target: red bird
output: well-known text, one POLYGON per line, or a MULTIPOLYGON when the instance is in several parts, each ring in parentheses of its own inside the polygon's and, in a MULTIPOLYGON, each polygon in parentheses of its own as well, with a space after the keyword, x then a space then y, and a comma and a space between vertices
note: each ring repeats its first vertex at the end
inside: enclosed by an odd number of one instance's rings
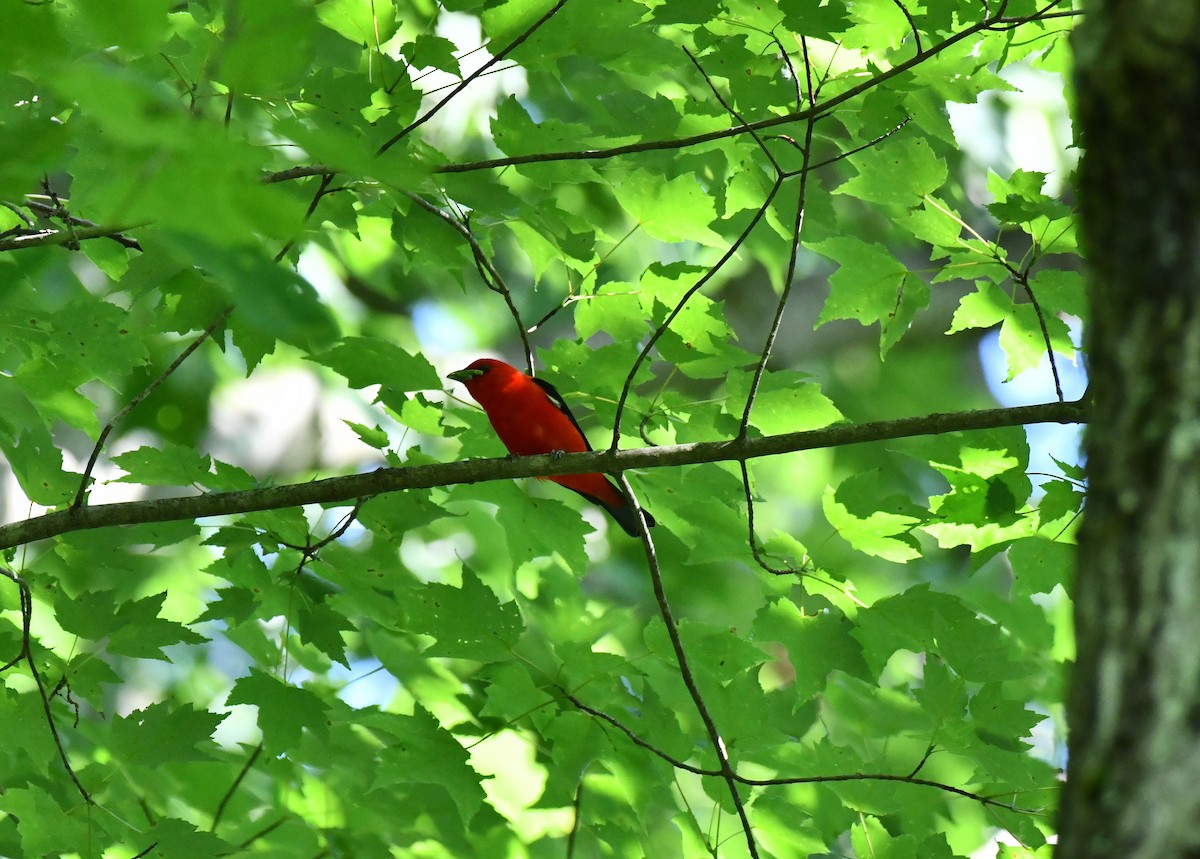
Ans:
MULTIPOLYGON (((529 376, 508 364, 494 359, 479 359, 463 369, 449 374, 448 378, 461 382, 486 413, 497 435, 511 454, 522 456, 561 452, 569 453, 591 451, 591 446, 558 391, 549 383, 529 376)), ((564 486, 606 510, 623 530, 631 536, 637 536, 637 517, 616 485, 602 473, 554 476, 544 478, 564 486)), ((652 516, 642 510, 648 526, 656 524, 652 516)))

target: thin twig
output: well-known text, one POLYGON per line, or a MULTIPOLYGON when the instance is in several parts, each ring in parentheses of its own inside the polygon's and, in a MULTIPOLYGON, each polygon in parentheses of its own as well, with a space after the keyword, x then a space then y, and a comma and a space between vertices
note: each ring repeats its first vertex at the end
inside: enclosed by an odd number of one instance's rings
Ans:
MULTIPOLYGON (((86 218, 75 216, 57 206, 44 203, 33 194, 26 194, 24 207, 44 217, 55 217, 70 224, 74 227, 79 227, 103 229, 99 224, 86 218)), ((134 251, 141 251, 143 245, 139 245, 137 239, 131 239, 119 233, 115 233, 105 236, 119 245, 130 248, 134 251)), ((80 236, 77 231, 76 239, 85 239, 89 236, 80 236)), ((13 211, 17 211, 17 207, 6 203, 13 211)), ((26 221, 30 227, 34 226, 33 222, 26 221)), ((101 236, 92 236, 93 239, 101 236)))
POLYGON ((341 537, 357 519, 361 509, 367 498, 356 499, 352 510, 344 516, 337 526, 325 537, 314 544, 310 544, 303 546, 295 545, 279 539, 279 544, 291 549, 302 552, 306 559, 305 563, 316 556, 322 548, 341 537))
MULTIPOLYGON (((1032 260, 1023 268, 1014 265, 1000 250, 996 243, 987 240, 969 224, 927 194, 924 200, 957 223, 988 249, 991 258, 1008 272, 1014 283, 1022 287, 1034 310, 1041 332, 1055 386, 1057 399, 1064 402, 1064 395, 1051 338, 1043 311, 1029 283, 1029 267, 1033 264, 1032 260)), ((970 250, 970 246, 959 239, 960 243, 970 250)))
POLYGON ((511 290, 498 270, 485 253, 467 223, 453 216, 416 194, 409 192, 404 192, 407 197, 428 212, 438 217, 460 234, 470 247, 476 267, 486 287, 503 297, 510 313, 513 318, 523 345, 527 368, 530 375, 534 375, 533 358, 533 350, 519 310, 516 306, 511 290))
POLYGON ((581 823, 581 812, 585 773, 581 772, 573 800, 572 807, 573 814, 571 827, 568 837, 566 855, 567 859, 573 859, 575 851, 576 842, 581 823))
POLYGON ((261 741, 253 750, 243 766, 221 799, 215 811, 210 829, 211 833, 215 831, 231 799, 248 773, 263 751, 263 745, 261 741))
MULTIPOLYGON (((882 773, 863 773, 785 777, 761 779, 750 778, 733 773, 733 779, 741 784, 757 787, 769 787, 799 784, 856 781, 881 781, 898 782, 932 788, 976 801, 983 805, 996 807, 1022 814, 1039 814, 1040 810, 1021 808, 1011 804, 998 801, 995 796, 976 793, 950 784, 917 777, 917 773, 923 768, 934 748, 932 743, 915 767, 906 775, 882 773)), ((655 755, 675 768, 703 777, 723 777, 723 772, 718 769, 698 767, 682 761, 650 743, 611 715, 587 705, 561 687, 556 688, 579 710, 601 720, 617 729, 636 745, 655 755)))
POLYGON ((736 119, 738 123, 750 133, 755 142, 770 162, 778 179, 784 172, 777 161, 756 130, 751 127, 733 105, 724 98, 720 91, 694 55, 684 45, 682 49, 692 63, 702 76, 709 87, 714 96, 724 109, 736 119))
POLYGON ((94 466, 109 434, 126 416, 160 386, 224 321, 234 308, 230 305, 226 307, 208 327, 180 354, 170 366, 106 423, 95 444, 82 477, 78 491, 72 505, 72 509, 80 509, 84 504, 94 466))
POLYGON ((1033 309, 1040 328, 1054 383, 1056 394, 1059 401, 1065 400, 1059 372, 1052 342, 1045 316, 1029 281, 1027 268, 1018 273, 1014 272, 1014 279, 1023 289, 1033 309))
POLYGON ((616 474, 621 490, 636 516, 658 609, 674 651, 680 676, 702 721, 720 767, 719 775, 725 780, 746 839, 749 855, 756 859, 759 855, 752 828, 738 786, 738 782, 723 739, 699 688, 691 668, 666 594, 656 548, 640 506, 627 477, 623 474, 616 474))
MULTIPOLYGON (((748 123, 745 127, 727 128, 680 138, 641 142, 603 149, 545 152, 441 165, 433 169, 435 173, 459 173, 527 164, 582 160, 608 160, 617 156, 644 152, 679 149, 737 136, 752 130, 759 131, 806 120, 814 116, 819 117, 898 76, 906 73, 930 58, 987 29, 997 22, 1005 22, 1001 9, 997 16, 989 16, 950 36, 920 54, 868 78, 861 83, 809 108, 748 123)), ((1036 20, 1034 16, 1012 21, 1014 26, 1036 20)))
POLYGON ((916 53, 918 57, 923 53, 922 44, 919 30, 911 13, 901 0, 893 0, 894 4, 899 8, 909 24, 911 31, 915 41, 916 53))
POLYGON ((11 235, 0 239, 0 251, 19 250, 41 247, 66 245, 73 250, 79 242, 99 238, 111 238, 126 247, 141 250, 140 243, 123 235, 130 230, 145 226, 147 222, 110 226, 94 226, 77 229, 57 230, 52 229, 38 230, 11 235))
POLYGON ((260 180, 265 184, 274 184, 314 176, 331 175, 341 171, 332 167, 318 164, 318 165, 297 166, 268 174, 260 180))
POLYGON ((0 574, 17 584, 19 589, 20 609, 22 617, 22 635, 21 654, 29 668, 32 677, 38 690, 46 720, 61 761, 71 780, 87 805, 91 807, 94 803, 88 791, 84 788, 70 762, 53 717, 50 700, 32 652, 31 640, 31 627, 33 604, 30 587, 24 578, 0 566, 0 574))
POLYGON ((907 117, 894 127, 880 134, 874 138, 858 146, 834 156, 794 171, 790 171, 785 175, 789 178, 801 172, 801 170, 815 171, 821 168, 846 159, 860 152, 873 147, 901 130, 911 122, 912 117, 907 117))
POLYGON ((777 177, 765 200, 747 225, 722 256, 690 287, 681 296, 663 322, 659 324, 637 356, 625 379, 615 410, 613 435, 609 450, 617 451, 620 437, 622 415, 638 369, 677 316, 681 313, 689 299, 711 280, 737 252, 765 215, 782 184, 783 180, 777 177))
POLYGON ((237 845, 240 848, 245 848, 253 843, 269 834, 287 822, 289 818, 285 816, 280 818, 252 834, 237 845))
MULTIPOLYGON (((322 198, 329 193, 334 193, 328 188, 336 174, 334 171, 320 174, 320 183, 302 218, 302 225, 307 224, 322 198)), ((284 259, 287 254, 295 244, 296 240, 294 236, 284 244, 272 260, 277 263, 284 259)))
POLYGON ((543 25, 562 9, 568 0, 559 0, 555 5, 498 53, 493 56, 478 69, 466 77, 435 105, 387 141, 377 150, 376 155, 383 155, 395 144, 429 120, 448 104, 463 90, 495 64, 499 62, 528 39, 543 25))
MULTIPOLYGON (((794 282, 806 205, 810 162, 816 118, 806 121, 804 143, 800 148, 802 160, 796 210, 788 261, 780 296, 777 302, 773 318, 751 381, 739 427, 738 439, 747 438, 753 408, 775 343, 782 324, 783 317, 794 282)), ((756 535, 754 501, 747 461, 739 462, 747 508, 748 543, 755 562, 764 570, 776 575, 800 572, 772 567, 766 561, 756 535)), ((807 76, 811 80, 810 64, 806 38, 801 37, 801 41, 807 76)))
MULTIPOLYGON (((8 200, 0 200, 0 204, 14 213, 25 224, 27 228, 34 229, 36 225, 34 220, 26 213, 23 207, 8 200)), ((33 208, 33 205, 27 205, 28 208, 33 208)))

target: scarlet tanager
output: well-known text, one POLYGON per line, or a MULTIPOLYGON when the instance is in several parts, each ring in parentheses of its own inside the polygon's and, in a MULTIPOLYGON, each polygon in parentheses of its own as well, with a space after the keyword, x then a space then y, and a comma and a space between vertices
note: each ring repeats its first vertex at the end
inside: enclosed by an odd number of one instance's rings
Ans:
MULTIPOLYGON (((529 376, 508 364, 494 359, 478 359, 463 369, 449 374, 448 378, 462 382, 487 415, 497 435, 511 454, 522 456, 560 452, 569 453, 588 451, 592 448, 562 397, 550 383, 529 376)), ((602 473, 554 476, 545 478, 564 486, 606 510, 629 536, 637 536, 637 517, 616 485, 602 473)), ((643 515, 648 525, 655 525, 653 517, 643 509, 643 515)))

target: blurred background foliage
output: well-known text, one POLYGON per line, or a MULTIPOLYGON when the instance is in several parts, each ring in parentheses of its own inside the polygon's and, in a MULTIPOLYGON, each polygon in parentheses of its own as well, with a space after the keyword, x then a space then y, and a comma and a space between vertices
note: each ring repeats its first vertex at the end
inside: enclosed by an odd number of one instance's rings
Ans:
MULTIPOLYGON (((1069 181, 1075 158, 1064 90, 1073 2, 787 2, 260 0, 49 0, 0 8, 0 319, 0 437, 6 523, 72 504, 100 430, 215 322, 212 336, 113 428, 92 475, 88 504, 270 486, 359 470, 504 454, 482 414, 443 376, 485 353, 523 365, 525 329, 538 375, 558 386, 598 448, 608 444, 625 378, 637 370, 619 431, 623 448, 735 437, 779 299, 787 306, 749 424, 752 435, 1046 400, 1083 393, 1078 337, 1085 313, 1069 181), (643 365, 634 363, 650 335, 702 277, 643 365), (788 278, 801 189, 804 221, 788 278)), ((695 679, 742 777, 915 775, 944 787, 873 779, 740 787, 752 831, 744 833, 726 783, 673 766, 596 714, 605 712, 664 755, 710 771, 718 764, 657 610, 641 546, 560 488, 527 481, 459 485, 330 506, 80 532, 6 549, 8 566, 32 588, 30 644, 76 784, 63 766, 27 661, 5 670, 0 707, 21 738, 0 755, 0 852, 5 855, 586 856, 1048 856, 1057 772, 1063 763, 1060 668, 1070 658, 1069 545, 1082 494, 1074 429, 1012 428, 813 451, 751 462, 756 534, 778 576, 758 566, 748 544, 746 492, 736 464, 707 464, 632 474, 641 501, 659 520, 653 536, 695 679)), ((19 588, 5 582, 0 637, 5 660, 23 650, 19 588)))

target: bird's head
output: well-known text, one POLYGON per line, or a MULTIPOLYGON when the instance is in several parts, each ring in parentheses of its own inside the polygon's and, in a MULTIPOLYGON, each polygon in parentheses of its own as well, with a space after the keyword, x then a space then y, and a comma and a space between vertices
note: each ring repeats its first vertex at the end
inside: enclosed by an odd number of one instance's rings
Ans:
POLYGON ((473 393, 488 387, 501 387, 514 377, 522 375, 520 371, 505 362, 496 359, 484 358, 475 361, 466 367, 448 374, 447 378, 463 383, 473 393))

